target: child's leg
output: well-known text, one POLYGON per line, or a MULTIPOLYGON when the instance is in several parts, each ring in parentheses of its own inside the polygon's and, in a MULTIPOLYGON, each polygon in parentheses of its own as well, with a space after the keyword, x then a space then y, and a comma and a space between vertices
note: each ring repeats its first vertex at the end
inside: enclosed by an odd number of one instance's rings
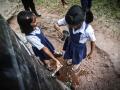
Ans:
POLYGON ((21 0, 25 10, 28 11, 30 11, 29 6, 28 0, 21 0))
POLYGON ((79 69, 80 64, 80 60, 78 59, 77 59, 74 61, 73 59, 72 63, 73 65, 72 70, 75 71, 79 69))
POLYGON ((33 0, 29 0, 29 4, 32 11, 36 16, 42 16, 38 14, 35 8, 35 4, 34 4, 33 0))
POLYGON ((65 52, 68 47, 69 43, 69 38, 71 37, 67 36, 69 37, 66 37, 63 47, 63 49, 65 52))
POLYGON ((44 63, 46 68, 50 71, 53 71, 55 69, 52 67, 51 66, 50 60, 43 60, 44 63))
POLYGON ((92 0, 79 0, 81 1, 81 5, 84 11, 85 9, 85 12, 87 8, 88 9, 90 10, 92 5, 92 0))
POLYGON ((80 63, 78 64, 73 65, 72 70, 75 71, 79 69, 80 63))

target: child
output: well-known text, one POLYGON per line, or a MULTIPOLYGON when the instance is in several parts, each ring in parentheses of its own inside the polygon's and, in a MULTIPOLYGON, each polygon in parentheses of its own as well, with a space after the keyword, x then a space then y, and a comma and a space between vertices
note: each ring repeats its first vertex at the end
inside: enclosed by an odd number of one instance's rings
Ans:
POLYGON ((31 10, 36 16, 40 17, 41 15, 38 14, 35 8, 35 4, 34 4, 33 0, 21 0, 23 4, 24 8, 26 11, 30 11, 31 8, 31 10))
POLYGON ((84 21, 88 20, 87 25, 89 21, 90 24, 93 20, 93 14, 91 10, 92 4, 92 0, 81 0, 81 4, 82 8, 85 13, 85 18, 86 20, 84 21))
POLYGON ((37 56, 41 59, 39 60, 42 60, 49 70, 51 70, 51 68, 49 60, 50 58, 54 60, 55 61, 57 65, 57 69, 58 69, 62 66, 59 61, 55 58, 53 54, 55 54, 55 50, 53 46, 44 35, 39 27, 37 27, 36 18, 34 14, 32 12, 28 11, 21 11, 17 16, 17 20, 19 25, 22 32, 23 33, 25 33, 26 37, 26 38, 28 41, 32 46, 32 48, 36 56, 37 56))
MULTIPOLYGON (((55 29, 59 29, 59 26, 67 25, 69 29, 70 37, 68 38, 67 39, 64 44, 64 51, 65 49, 64 59, 68 59, 66 60, 72 59, 73 68, 71 68, 75 71, 77 70, 80 64, 80 63, 86 56, 87 49, 86 48, 86 43, 89 39, 91 42, 91 50, 87 57, 90 58, 92 57, 93 51, 95 47, 95 40, 96 40, 95 38, 94 31, 92 27, 89 23, 89 22, 88 20, 88 25, 85 21, 85 16, 84 12, 80 6, 78 5, 73 5, 68 11, 65 16, 65 17, 59 20, 58 23, 54 25, 55 29)), ((68 61, 66 62, 71 62, 69 61, 68 61)))
POLYGON ((92 0, 80 0, 82 8, 84 11, 89 11, 91 9, 92 5, 92 0))

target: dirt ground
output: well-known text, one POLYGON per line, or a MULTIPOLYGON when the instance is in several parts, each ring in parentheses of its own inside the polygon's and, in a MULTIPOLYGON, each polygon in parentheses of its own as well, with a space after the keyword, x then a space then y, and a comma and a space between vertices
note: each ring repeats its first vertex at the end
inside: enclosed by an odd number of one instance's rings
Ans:
MULTIPOLYGON (((119 64, 120 57, 119 59, 120 52, 119 44, 118 40, 111 39, 110 36, 103 32, 104 30, 109 29, 111 29, 107 27, 103 24, 105 23, 100 22, 99 18, 96 19, 92 24, 95 30, 96 37, 97 39, 96 44, 97 46, 95 50, 93 58, 89 60, 87 59, 83 60, 80 65, 79 70, 77 73, 75 73, 71 70, 71 66, 67 66, 65 62, 62 58, 59 58, 60 62, 64 65, 61 69, 60 71, 60 75, 57 78, 64 82, 69 86, 71 83, 71 81, 73 85, 77 85, 76 84, 79 86, 75 89, 78 90, 120 90, 120 74, 118 73, 120 70, 120 62, 119 64), (116 61, 116 62, 113 61, 117 60, 116 61)), ((38 9, 39 12, 40 10, 42 17, 36 19, 43 28, 43 31, 48 38, 53 44, 58 51, 60 51, 62 48, 64 42, 60 40, 59 36, 59 32, 56 31, 53 27, 53 23, 57 21, 57 20, 62 17, 57 14, 50 12, 43 8, 38 9)), ((21 33, 16 20, 16 16, 12 19, 11 19, 9 23, 11 27, 20 37, 25 43, 26 41, 23 34, 21 34, 21 33)), ((66 29, 64 26, 63 29, 66 29)))

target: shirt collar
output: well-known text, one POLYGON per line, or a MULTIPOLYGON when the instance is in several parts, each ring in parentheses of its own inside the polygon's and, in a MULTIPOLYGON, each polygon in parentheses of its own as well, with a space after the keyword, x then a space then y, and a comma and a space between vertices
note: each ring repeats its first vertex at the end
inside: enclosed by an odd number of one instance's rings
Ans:
POLYGON ((80 28, 75 31, 73 27, 73 33, 75 34, 81 32, 83 34, 84 34, 85 26, 86 26, 85 21, 84 21, 81 27, 82 28, 80 28))
POLYGON ((39 27, 35 27, 33 31, 30 33, 34 35, 36 34, 40 34, 41 32, 39 27))

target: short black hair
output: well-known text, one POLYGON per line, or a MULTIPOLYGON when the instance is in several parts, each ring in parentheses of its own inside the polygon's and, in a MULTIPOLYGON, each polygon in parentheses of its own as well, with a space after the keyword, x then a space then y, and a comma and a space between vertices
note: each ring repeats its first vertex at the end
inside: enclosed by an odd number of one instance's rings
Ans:
POLYGON ((66 14, 65 17, 65 21, 66 19, 67 24, 72 25, 76 25, 82 23, 85 19, 85 14, 82 8, 78 5, 74 5, 71 7, 70 8, 66 14))
POLYGON ((90 10, 86 12, 86 17, 85 22, 88 24, 92 22, 93 20, 93 14, 90 10))
POLYGON ((30 11, 22 11, 18 13, 17 17, 17 21, 20 27, 22 33, 25 33, 26 35, 33 31, 33 26, 32 28, 31 24, 33 20, 33 13, 30 11))

